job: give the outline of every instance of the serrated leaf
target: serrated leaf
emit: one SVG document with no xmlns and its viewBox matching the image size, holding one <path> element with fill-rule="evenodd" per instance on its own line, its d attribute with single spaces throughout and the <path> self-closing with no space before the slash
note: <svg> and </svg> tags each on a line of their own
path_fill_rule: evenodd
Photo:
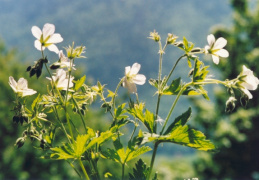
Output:
<svg viewBox="0 0 259 180">
<path fill-rule="evenodd" d="M 213 143 L 206 139 L 206 137 L 202 132 L 192 129 L 190 129 L 188 125 L 183 125 L 185 126 L 180 125 L 178 126 L 172 130 L 172 132 L 167 135 L 163 136 L 160 136 L 157 140 L 161 142 L 171 142 L 177 144 L 186 146 L 200 150 L 206 151 L 215 149 L 215 147 Z"/>
<path fill-rule="evenodd" d="M 135 150 L 133 150 L 129 148 L 128 147 L 126 151 L 127 157 L 126 162 L 127 162 L 147 152 L 153 150 L 148 146 L 143 146 Z"/>
<path fill-rule="evenodd" d="M 178 79 L 173 80 L 170 85 L 171 86 L 166 87 L 163 92 L 163 95 L 177 95 L 181 89 L 182 85 L 181 87 L 181 78 L 176 78 Z"/>
<path fill-rule="evenodd" d="M 74 160 L 75 156 L 73 149 L 70 144 L 63 144 L 63 146 L 62 146 L 51 148 L 50 149 L 52 152 L 49 157 L 51 159 L 60 160 L 64 159 L 64 160 L 73 158 Z"/>
<path fill-rule="evenodd" d="M 80 78 L 80 79 L 75 82 L 74 90 L 76 91 L 81 88 L 85 81 L 86 77 L 85 74 L 84 76 Z"/>
<path fill-rule="evenodd" d="M 146 180 L 148 177 L 150 169 L 142 159 L 139 159 L 135 165 L 135 168 L 133 168 L 133 174 L 129 173 L 129 179 L 132 180 L 136 180 L 134 179 L 141 180 Z M 155 174 L 155 176 L 151 179 L 153 180 L 157 180 L 157 174 Z"/>
<path fill-rule="evenodd" d="M 145 109 L 145 112 L 143 112 L 144 106 L 144 104 L 142 103 L 138 104 L 135 104 L 134 107 L 128 109 L 128 112 L 136 118 L 138 118 L 146 127 L 149 131 L 150 132 L 152 133 L 153 131 L 153 127 L 155 119 L 155 115 L 151 112 L 149 110 Z"/>
<path fill-rule="evenodd" d="M 88 149 L 92 147 L 93 145 L 98 144 L 98 146 L 104 142 L 108 140 L 115 135 L 114 134 L 114 133 L 108 130 L 109 131 L 103 132 L 101 133 L 100 136 L 94 138 L 87 144 L 86 149 Z"/>
<path fill-rule="evenodd" d="M 193 74 L 193 82 L 200 82 L 204 81 L 204 80 L 206 77 L 209 71 L 206 69 L 210 66 L 204 66 L 204 64 L 200 61 L 197 59 L 196 58 L 195 63 Z"/>
<path fill-rule="evenodd" d="M 129 117 L 127 116 L 123 116 L 121 115 L 127 112 L 127 110 L 125 108 L 126 103 L 124 103 L 119 106 L 118 107 L 118 108 L 114 110 L 115 118 L 118 120 L 122 119 L 126 117 Z"/>
<path fill-rule="evenodd" d="M 180 125 L 183 126 L 187 123 L 190 118 L 192 110 L 190 109 L 192 108 L 188 108 L 188 110 L 176 118 L 172 124 L 170 125 L 169 126 L 165 132 L 164 131 L 164 135 L 165 135 L 173 131 L 176 127 Z"/>
</svg>

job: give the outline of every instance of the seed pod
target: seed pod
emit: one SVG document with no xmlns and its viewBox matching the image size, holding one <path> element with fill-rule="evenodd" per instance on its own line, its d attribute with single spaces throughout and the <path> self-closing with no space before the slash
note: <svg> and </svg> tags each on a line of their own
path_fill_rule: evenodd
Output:
<svg viewBox="0 0 259 180">
<path fill-rule="evenodd" d="M 35 76 L 36 71 L 35 68 L 32 68 L 30 71 L 30 76 L 31 78 L 34 74 Z"/>
<path fill-rule="evenodd" d="M 31 70 L 31 66 L 28 66 L 26 70 L 27 72 Z"/>
<path fill-rule="evenodd" d="M 13 123 L 14 123 L 18 124 L 20 120 L 18 116 L 14 115 L 16 116 L 13 116 Z"/>
<path fill-rule="evenodd" d="M 23 137 L 21 137 L 17 139 L 15 145 L 16 146 L 19 148 L 23 146 L 25 142 L 25 138 Z"/>
</svg>

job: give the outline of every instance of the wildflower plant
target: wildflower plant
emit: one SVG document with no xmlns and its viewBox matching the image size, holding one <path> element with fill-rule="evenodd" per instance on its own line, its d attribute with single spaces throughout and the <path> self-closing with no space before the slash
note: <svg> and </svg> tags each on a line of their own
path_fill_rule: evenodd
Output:
<svg viewBox="0 0 259 180">
<path fill-rule="evenodd" d="M 85 84 L 86 76 L 76 79 L 73 75 L 75 68 L 74 59 L 79 58 L 84 58 L 85 47 L 70 45 L 65 49 L 65 54 L 54 44 L 64 41 L 60 34 L 54 34 L 55 26 L 48 23 L 44 25 L 42 32 L 37 26 L 32 26 L 32 33 L 36 38 L 35 45 L 36 49 L 41 51 L 41 55 L 34 65 L 27 68 L 30 77 L 35 75 L 40 78 L 43 68 L 47 70 L 49 82 L 46 86 L 46 93 L 36 95 L 36 91 L 28 88 L 28 83 L 23 77 L 16 82 L 13 77 L 9 77 L 9 83 L 15 94 L 13 123 L 21 123 L 25 130 L 15 143 L 18 148 L 22 147 L 29 139 L 39 141 L 38 146 L 43 152 L 42 158 L 53 160 L 66 160 L 82 179 L 102 179 L 106 177 L 117 178 L 108 172 L 99 172 L 98 163 L 100 158 L 113 161 L 121 165 L 121 179 L 125 179 L 125 168 L 129 168 L 129 179 L 157 179 L 157 174 L 153 172 L 157 150 L 161 143 L 172 143 L 193 148 L 202 151 L 212 151 L 216 149 L 213 143 L 201 132 L 191 127 L 187 124 L 191 119 L 192 110 L 189 106 L 180 116 L 171 118 L 181 96 L 200 96 L 208 100 L 210 99 L 204 87 L 209 84 L 224 85 L 230 98 L 226 100 L 226 113 L 234 110 L 238 97 L 240 97 L 241 103 L 244 107 L 253 96 L 248 90 L 256 90 L 259 82 L 251 70 L 244 66 L 242 72 L 233 80 L 221 80 L 209 78 L 209 67 L 200 59 L 199 55 L 206 54 L 211 54 L 214 63 L 219 64 L 219 57 L 228 57 L 228 51 L 222 48 L 228 43 L 222 36 L 216 40 L 212 34 L 207 37 L 209 45 L 204 48 L 196 47 L 184 37 L 181 41 L 174 34 L 169 33 L 163 46 L 159 32 L 151 32 L 149 38 L 158 44 L 159 50 L 158 77 L 148 81 L 156 93 L 157 101 L 153 111 L 145 107 L 145 102 L 140 101 L 136 85 L 144 85 L 146 81 L 146 75 L 139 74 L 141 66 L 138 62 L 124 68 L 125 72 L 114 91 L 108 89 L 98 81 L 93 87 Z M 101 108 L 105 109 L 113 121 L 105 131 L 101 131 L 88 126 L 90 119 L 86 119 L 87 108 L 98 98 L 102 103 Z M 162 71 L 164 51 L 170 46 L 178 49 L 183 53 L 174 63 L 171 70 L 163 75 Z M 188 62 L 187 68 L 189 73 L 185 75 L 189 78 L 189 82 L 184 82 L 173 73 L 179 62 L 184 60 Z M 175 96 L 167 115 L 165 119 L 160 118 L 160 112 L 161 96 Z M 127 88 L 129 95 L 129 101 L 118 104 L 116 100 L 121 94 L 119 90 L 122 87 Z M 45 47 L 57 53 L 59 61 L 55 62 L 48 60 L 44 53 Z M 149 151 L 153 152 L 148 166 L 139 156 Z M 130 134 L 125 134 L 124 129 L 130 124 L 135 125 Z M 135 168 L 126 166 L 128 162 L 138 158 Z M 65 137 L 62 142 L 56 141 L 57 135 Z M 32 105 L 27 103 L 26 98 L 34 98 Z M 80 118 L 73 119 L 70 113 L 76 113 Z M 86 162 L 90 165 L 91 170 L 85 170 Z M 112 147 L 103 146 L 108 142 L 112 142 Z M 122 141 L 122 136 L 128 137 L 128 142 Z M 76 127 L 77 121 L 81 122 L 82 126 Z M 61 120 L 61 111 L 65 121 Z M 77 169 L 76 163 L 82 170 Z"/>
</svg>

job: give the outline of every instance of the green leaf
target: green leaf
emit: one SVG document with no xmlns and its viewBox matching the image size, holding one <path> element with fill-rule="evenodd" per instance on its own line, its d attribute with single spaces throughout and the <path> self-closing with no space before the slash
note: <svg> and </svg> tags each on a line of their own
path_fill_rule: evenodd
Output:
<svg viewBox="0 0 259 180">
<path fill-rule="evenodd" d="M 192 108 L 188 108 L 188 110 L 176 118 L 174 121 L 167 129 L 164 133 L 164 135 L 165 135 L 171 132 L 177 127 L 180 125 L 183 126 L 187 123 L 190 118 L 192 110 L 190 109 Z"/>
<path fill-rule="evenodd" d="M 141 104 L 134 104 L 134 107 L 129 108 L 128 111 L 128 112 L 136 118 L 140 120 L 146 127 L 149 131 L 150 132 L 152 133 L 153 131 L 153 127 L 155 119 L 155 115 L 151 112 L 149 110 L 145 109 L 145 113 L 143 112 L 144 107 L 144 103 L 139 103 Z"/>
<path fill-rule="evenodd" d="M 166 87 L 163 92 L 163 95 L 177 95 L 181 89 L 182 85 L 181 84 L 181 78 L 176 78 L 178 79 L 173 80 L 171 84 L 169 85 L 171 86 Z"/>
<path fill-rule="evenodd" d="M 170 85 L 170 86 L 165 87 L 163 93 L 163 95 L 178 95 L 178 94 L 183 86 L 185 85 L 183 83 L 182 85 L 181 78 L 179 78 L 174 80 L 173 80 L 171 84 Z M 182 94 L 183 95 L 190 95 L 188 96 L 195 95 L 201 95 L 201 93 L 191 87 L 187 87 Z"/>
<path fill-rule="evenodd" d="M 125 116 L 121 115 L 127 112 L 127 110 L 125 108 L 126 103 L 124 103 L 119 106 L 118 107 L 118 108 L 114 110 L 115 118 L 118 120 L 124 119 L 128 117 L 128 116 L 123 115 Z"/>
<path fill-rule="evenodd" d="M 132 180 L 138 179 L 139 180 L 145 180 L 149 177 L 148 176 L 150 169 L 151 168 L 147 167 L 146 163 L 143 163 L 145 162 L 141 159 L 139 159 L 135 165 L 135 168 L 133 168 L 133 174 L 129 173 L 129 179 Z M 155 174 L 155 178 L 154 176 L 153 180 L 157 180 L 157 174 Z"/>
<path fill-rule="evenodd" d="M 37 103 L 41 101 L 41 97 L 39 93 L 37 97 L 38 98 L 35 98 L 31 105 L 31 109 L 35 112 L 37 110 L 36 107 L 37 104 L 39 104 Z"/>
<path fill-rule="evenodd" d="M 73 149 L 70 144 L 63 144 L 63 146 L 51 148 L 50 149 L 52 152 L 49 157 L 50 157 L 50 159 L 60 160 L 65 159 L 63 160 L 70 159 L 75 159 L 75 154 Z"/>
<path fill-rule="evenodd" d="M 76 91 L 81 88 L 85 81 L 86 77 L 87 76 L 84 76 L 82 77 L 78 80 L 75 82 L 74 90 Z"/>
<path fill-rule="evenodd" d="M 200 150 L 206 151 L 215 149 L 215 147 L 213 143 L 206 139 L 206 137 L 202 132 L 192 129 L 189 128 L 189 126 L 185 125 L 184 126 L 180 125 L 175 128 L 168 134 L 164 136 L 160 136 L 160 137 L 156 139 L 161 142 L 171 142 L 177 144 L 186 146 Z"/>
<path fill-rule="evenodd" d="M 204 64 L 200 61 L 197 59 L 196 58 L 195 63 L 193 74 L 193 82 L 200 82 L 204 81 L 204 80 L 206 77 L 209 71 L 206 69 L 210 66 L 204 66 Z"/>
<path fill-rule="evenodd" d="M 94 138 L 90 141 L 86 147 L 86 149 L 88 149 L 92 147 L 93 145 L 97 144 L 98 146 L 104 142 L 112 138 L 115 134 L 109 130 L 108 131 L 102 132 L 100 135 L 100 136 Z"/>
<path fill-rule="evenodd" d="M 103 152 L 102 151 L 102 155 L 106 158 L 110 159 L 116 162 L 118 162 L 122 164 L 124 164 L 133 159 L 153 149 L 149 148 L 151 147 L 145 146 L 140 147 L 136 146 L 135 148 L 129 147 L 128 146 L 125 152 L 125 150 L 123 147 L 123 146 L 119 140 L 117 139 L 113 142 L 115 149 L 116 150 L 112 149 L 108 149 L 107 151 Z"/>
<path fill-rule="evenodd" d="M 127 156 L 126 161 L 127 162 L 147 152 L 153 150 L 148 146 L 143 146 L 135 150 L 130 149 L 132 148 L 127 148 L 126 152 Z"/>
</svg>

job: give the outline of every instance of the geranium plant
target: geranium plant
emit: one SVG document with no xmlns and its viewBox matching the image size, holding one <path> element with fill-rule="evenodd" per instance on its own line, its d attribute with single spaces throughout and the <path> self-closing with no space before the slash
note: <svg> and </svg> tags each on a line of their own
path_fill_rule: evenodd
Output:
<svg viewBox="0 0 259 180">
<path fill-rule="evenodd" d="M 159 33 L 155 31 L 150 33 L 149 38 L 158 43 L 159 51 L 158 77 L 148 81 L 157 96 L 157 101 L 154 112 L 147 109 L 139 97 L 136 85 L 144 85 L 146 81 L 146 76 L 139 73 L 141 67 L 138 63 L 125 67 L 125 73 L 121 78 L 115 90 L 109 90 L 98 81 L 93 87 L 86 84 L 86 76 L 76 79 L 73 74 L 75 70 L 75 58 L 84 58 L 85 47 L 71 45 L 64 49 L 66 53 L 58 49 L 55 43 L 60 43 L 63 39 L 60 34 L 55 33 L 55 25 L 46 23 L 42 31 L 36 26 L 32 26 L 32 34 L 36 37 L 35 48 L 41 52 L 41 56 L 35 64 L 27 68 L 30 77 L 35 75 L 40 81 L 43 68 L 47 70 L 49 83 L 45 84 L 46 88 L 45 93 L 36 95 L 36 91 L 28 88 L 28 82 L 22 77 L 17 83 L 13 77 L 9 77 L 9 83 L 15 94 L 13 122 L 21 124 L 24 128 L 22 136 L 18 138 L 15 145 L 19 148 L 30 138 L 39 141 L 38 146 L 43 152 L 42 158 L 53 160 L 66 160 L 82 179 L 102 179 L 106 177 L 115 178 L 116 175 L 104 172 L 99 172 L 98 163 L 100 158 L 115 161 L 121 165 L 121 176 L 116 178 L 125 179 L 125 168 L 129 168 L 129 179 L 157 179 L 157 173 L 152 173 L 158 148 L 161 143 L 172 143 L 193 148 L 204 151 L 211 151 L 216 149 L 213 143 L 205 137 L 203 133 L 191 127 L 186 123 L 191 119 L 192 108 L 188 108 L 179 116 L 172 119 L 173 112 L 181 96 L 200 96 L 209 100 L 208 94 L 204 87 L 208 84 L 219 84 L 225 86 L 230 97 L 226 102 L 226 112 L 232 112 L 240 95 L 241 104 L 245 106 L 252 95 L 249 91 L 257 88 L 259 81 L 247 67 L 243 65 L 243 70 L 235 79 L 229 80 L 212 79 L 209 75 L 209 66 L 205 65 L 198 55 L 207 54 L 212 55 L 213 63 L 219 64 L 219 57 L 228 57 L 228 51 L 222 48 L 228 43 L 222 36 L 216 41 L 214 35 L 209 35 L 207 39 L 209 44 L 202 48 L 196 47 L 184 37 L 180 40 L 173 34 L 169 33 L 163 46 Z M 88 108 L 97 98 L 102 101 L 101 108 L 105 109 L 110 115 L 112 122 L 109 127 L 104 131 L 87 126 L 88 119 L 84 116 Z M 167 47 L 174 47 L 182 51 L 182 55 L 177 59 L 170 72 L 162 73 L 163 61 L 163 56 Z M 183 82 L 180 77 L 173 76 L 174 71 L 181 60 L 187 60 L 189 82 Z M 160 118 L 159 113 L 162 96 L 176 96 L 171 106 L 165 119 Z M 127 88 L 130 96 L 127 102 L 116 104 L 116 99 L 121 95 L 119 91 L 121 87 Z M 56 53 L 59 59 L 57 62 L 52 62 L 45 55 L 46 48 Z M 149 151 L 153 151 L 148 167 L 139 156 Z M 128 161 L 139 158 L 135 167 L 126 167 Z M 124 127 L 133 124 L 134 128 L 129 131 L 124 132 Z M 26 98 L 34 98 L 32 105 L 27 103 Z M 85 167 L 86 163 L 90 163 L 91 170 L 87 171 Z M 113 147 L 105 148 L 108 141 L 112 142 Z M 73 119 L 71 113 L 77 114 L 80 119 Z M 61 142 L 56 140 L 57 136 L 64 136 Z M 128 137 L 128 142 L 122 141 L 122 136 Z M 76 127 L 76 121 L 80 121 L 82 125 Z M 75 164 L 79 164 L 82 170 L 78 170 Z M 66 121 L 61 120 L 61 112 Z M 159 123 L 162 128 L 157 128 Z M 57 134 L 58 130 L 62 132 Z"/>
</svg>

